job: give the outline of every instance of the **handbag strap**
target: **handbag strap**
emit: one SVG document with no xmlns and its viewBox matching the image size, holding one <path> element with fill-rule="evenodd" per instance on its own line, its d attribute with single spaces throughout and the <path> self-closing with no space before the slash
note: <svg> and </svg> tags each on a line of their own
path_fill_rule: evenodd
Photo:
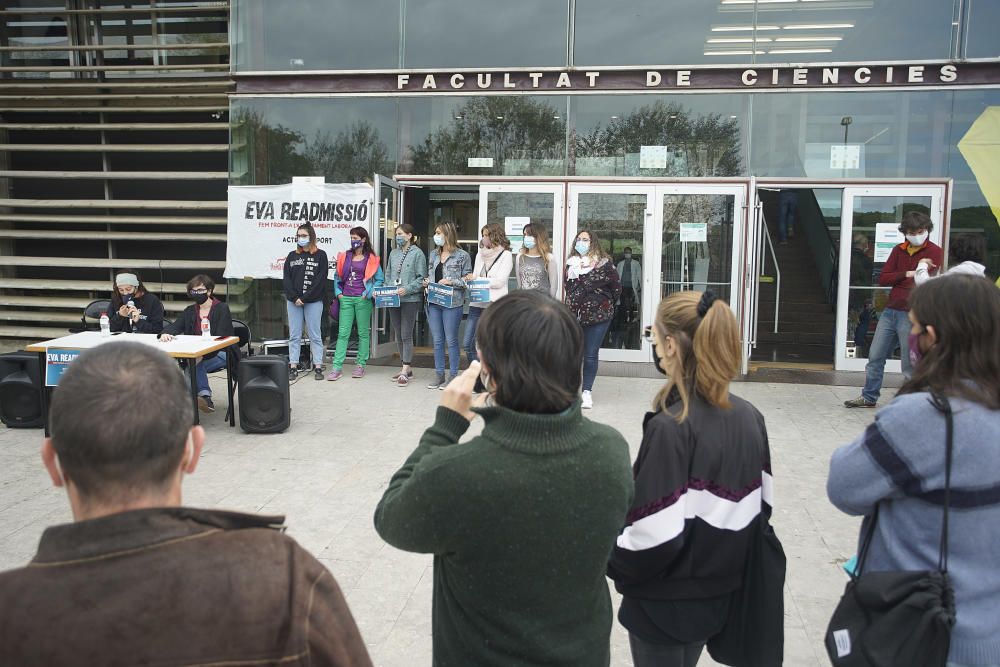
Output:
<svg viewBox="0 0 1000 667">
<path fill-rule="evenodd" d="M 953 415 L 949 400 L 944 394 L 932 393 L 931 404 L 944 414 L 946 426 L 946 442 L 945 481 L 942 526 L 939 547 L 938 572 L 947 573 L 948 551 L 949 521 L 952 461 L 953 455 Z M 865 533 L 858 558 L 858 563 L 852 576 L 859 576 L 863 571 L 874 535 L 879 512 L 879 502 L 876 506 Z"/>
</svg>

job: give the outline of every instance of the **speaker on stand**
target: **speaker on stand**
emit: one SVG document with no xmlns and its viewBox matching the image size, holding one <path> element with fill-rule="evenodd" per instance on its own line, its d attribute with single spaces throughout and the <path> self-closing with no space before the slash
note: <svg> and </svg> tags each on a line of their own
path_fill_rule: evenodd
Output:
<svg viewBox="0 0 1000 667">
<path fill-rule="evenodd" d="M 238 372 L 238 403 L 240 427 L 247 433 L 280 433 L 290 426 L 290 393 L 287 362 L 285 357 L 277 355 L 258 355 L 241 360 Z"/>
<path fill-rule="evenodd" d="M 30 352 L 13 352 L 0 355 L 0 420 L 9 428 L 36 428 L 44 426 L 44 416 L 42 408 L 41 391 L 43 391 L 39 354 Z"/>
</svg>

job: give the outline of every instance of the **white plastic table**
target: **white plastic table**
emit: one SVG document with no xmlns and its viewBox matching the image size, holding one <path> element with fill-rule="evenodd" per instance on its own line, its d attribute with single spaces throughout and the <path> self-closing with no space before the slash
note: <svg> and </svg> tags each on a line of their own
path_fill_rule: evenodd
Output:
<svg viewBox="0 0 1000 667">
<path fill-rule="evenodd" d="M 123 341 L 143 343 L 161 350 L 173 358 L 187 360 L 187 368 L 190 381 L 194 412 L 194 423 L 199 424 L 199 413 L 197 401 L 197 388 L 195 359 L 239 344 L 239 338 L 235 336 L 223 336 L 207 338 L 200 336 L 183 335 L 177 336 L 170 342 L 160 342 L 157 334 L 115 333 L 104 337 L 100 332 L 86 331 L 32 344 L 26 347 L 26 351 L 39 353 L 42 378 L 41 407 L 47 436 L 48 432 L 48 391 L 45 385 L 45 375 L 46 353 L 49 348 L 84 350 Z M 227 391 L 229 402 L 228 415 L 231 427 L 235 427 L 235 411 L 233 407 L 234 389 L 232 371 L 236 355 L 232 352 L 227 355 Z"/>
</svg>

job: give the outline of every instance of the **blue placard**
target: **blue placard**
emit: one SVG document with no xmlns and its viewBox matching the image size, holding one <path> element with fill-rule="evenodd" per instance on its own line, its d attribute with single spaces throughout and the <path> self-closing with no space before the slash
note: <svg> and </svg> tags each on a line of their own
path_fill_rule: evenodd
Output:
<svg viewBox="0 0 1000 667">
<path fill-rule="evenodd" d="M 71 363 L 81 354 L 81 350 L 73 349 L 47 348 L 46 353 L 45 385 L 50 387 L 57 386 L 62 375 Z"/>
<path fill-rule="evenodd" d="M 473 279 L 469 284 L 470 303 L 489 303 L 491 299 L 490 290 L 489 286 L 491 281 L 487 278 Z"/>
<path fill-rule="evenodd" d="M 454 308 L 462 305 L 464 296 L 461 291 L 456 291 L 453 287 L 436 283 L 430 283 L 428 286 L 428 302 L 434 304 L 447 308 Z"/>
<path fill-rule="evenodd" d="M 395 308 L 400 307 L 400 297 L 397 291 L 398 287 L 381 287 L 379 288 L 374 288 L 373 293 L 376 308 Z"/>
</svg>

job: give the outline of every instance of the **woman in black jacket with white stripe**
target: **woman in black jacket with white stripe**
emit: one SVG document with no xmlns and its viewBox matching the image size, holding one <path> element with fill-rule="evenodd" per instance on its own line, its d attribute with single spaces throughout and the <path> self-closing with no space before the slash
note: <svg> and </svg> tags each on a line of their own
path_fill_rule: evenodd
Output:
<svg viewBox="0 0 1000 667">
<path fill-rule="evenodd" d="M 737 321 L 728 305 L 711 294 L 688 291 L 671 294 L 659 306 L 653 326 L 647 330 L 657 368 L 669 378 L 646 417 L 642 443 L 634 465 L 635 497 L 607 570 L 623 597 L 618 619 L 628 631 L 635 667 L 694 667 L 707 641 L 724 628 L 732 594 L 740 588 L 748 549 L 763 512 L 769 515 L 771 503 L 770 457 L 764 418 L 751 404 L 729 393 L 730 380 L 739 372 L 741 354 Z"/>
</svg>

